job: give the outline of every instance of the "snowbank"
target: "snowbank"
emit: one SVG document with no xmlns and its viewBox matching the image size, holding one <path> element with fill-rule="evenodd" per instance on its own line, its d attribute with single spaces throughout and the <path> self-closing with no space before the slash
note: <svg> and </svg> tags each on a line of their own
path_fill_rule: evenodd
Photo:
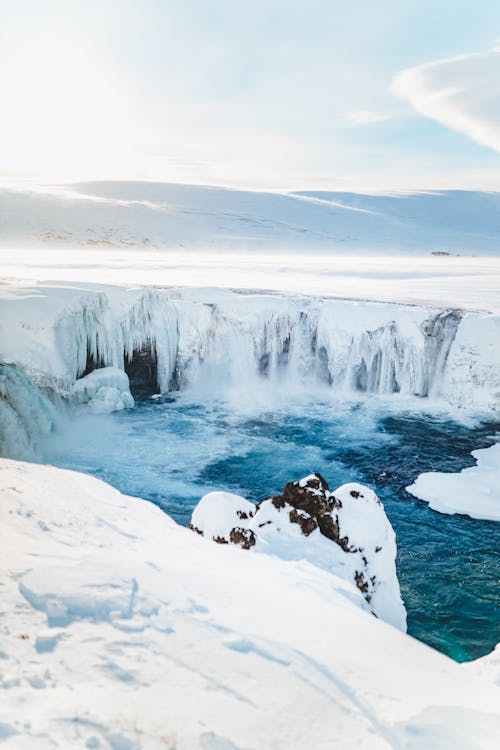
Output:
<svg viewBox="0 0 500 750">
<path fill-rule="evenodd" d="M 484 656 L 471 662 L 466 663 L 462 666 L 470 673 L 490 681 L 500 689 L 500 642 L 491 653 Z"/>
<path fill-rule="evenodd" d="M 1 587 L 0 679 L 3 711 L 0 735 L 10 750 L 44 750 L 48 747 L 147 750 L 174 747 L 188 750 L 342 748 L 417 748 L 438 750 L 495 748 L 500 728 L 499 693 L 493 684 L 370 615 L 360 607 L 359 591 L 344 580 L 305 561 L 285 561 L 271 555 L 246 553 L 234 545 L 216 545 L 179 526 L 152 504 L 123 495 L 95 478 L 49 467 L 3 460 L 0 464 Z"/>
<path fill-rule="evenodd" d="M 193 511 L 190 528 L 216 542 L 239 544 L 242 548 L 273 554 L 287 560 L 305 560 L 318 567 L 333 573 L 355 585 L 370 609 L 376 616 L 402 630 L 406 631 L 406 612 L 401 598 L 395 563 L 397 549 L 394 532 L 379 499 L 369 488 L 354 483 L 346 484 L 331 492 L 324 478 L 317 474 L 312 474 L 296 482 L 286 484 L 282 495 L 267 499 L 256 506 L 238 495 L 222 492 L 211 492 L 203 497 Z"/>
<path fill-rule="evenodd" d="M 429 503 L 430 507 L 439 512 L 453 514 L 464 514 L 474 518 L 485 520 L 500 521 L 500 442 L 488 448 L 476 450 L 471 453 L 477 461 L 477 466 L 464 469 L 460 472 L 455 474 L 438 472 L 430 472 L 421 474 L 412 485 L 406 488 L 414 496 Z"/>
</svg>

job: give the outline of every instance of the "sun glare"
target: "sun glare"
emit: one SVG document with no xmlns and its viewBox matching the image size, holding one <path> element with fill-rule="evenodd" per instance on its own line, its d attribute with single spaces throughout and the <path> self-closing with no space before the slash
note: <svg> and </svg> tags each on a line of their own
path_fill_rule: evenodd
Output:
<svg viewBox="0 0 500 750">
<path fill-rule="evenodd" d="M 95 61 L 80 48 L 65 40 L 44 37 L 43 41 L 34 39 L 9 58 L 3 66 L 0 79 L 0 99 L 3 103 L 0 121 L 0 161 L 4 173 L 35 175 L 68 179 L 88 178 L 119 173 L 128 148 L 133 138 L 130 119 L 116 83 Z"/>
</svg>

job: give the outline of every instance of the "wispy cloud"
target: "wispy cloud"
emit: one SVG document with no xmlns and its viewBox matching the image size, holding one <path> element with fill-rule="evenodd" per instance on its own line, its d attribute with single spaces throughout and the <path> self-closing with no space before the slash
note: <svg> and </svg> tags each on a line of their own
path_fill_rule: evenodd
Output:
<svg viewBox="0 0 500 750">
<path fill-rule="evenodd" d="M 377 123 L 385 121 L 389 119 L 389 115 L 368 110 L 359 110 L 346 113 L 345 117 L 354 124 L 359 125 L 365 125 Z"/>
<path fill-rule="evenodd" d="M 392 82 L 391 90 L 400 97 L 409 101 L 416 111 L 456 131 L 462 132 L 480 144 L 491 148 L 500 153 L 500 49 L 496 48 L 488 52 L 462 55 L 410 68 L 400 72 Z"/>
</svg>

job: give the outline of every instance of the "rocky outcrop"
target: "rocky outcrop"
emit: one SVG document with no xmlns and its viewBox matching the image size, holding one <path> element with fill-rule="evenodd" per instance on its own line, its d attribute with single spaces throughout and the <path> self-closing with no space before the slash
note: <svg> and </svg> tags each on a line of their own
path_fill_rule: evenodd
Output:
<svg viewBox="0 0 500 750">
<path fill-rule="evenodd" d="M 255 505 L 240 496 L 228 493 L 214 492 L 203 497 L 193 512 L 190 528 L 219 543 L 235 544 L 246 550 L 269 552 L 288 559 L 304 559 L 349 581 L 358 591 L 374 614 L 401 628 L 405 628 L 406 616 L 400 594 L 395 565 L 396 549 L 395 536 L 382 504 L 374 492 L 368 488 L 357 484 L 346 484 L 332 492 L 321 474 L 312 474 L 286 485 L 282 494 L 270 497 Z"/>
</svg>

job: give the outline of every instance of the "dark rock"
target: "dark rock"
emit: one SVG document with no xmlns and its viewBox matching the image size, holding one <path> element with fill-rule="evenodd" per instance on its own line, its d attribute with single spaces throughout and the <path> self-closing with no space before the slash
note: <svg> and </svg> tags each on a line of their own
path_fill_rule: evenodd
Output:
<svg viewBox="0 0 500 750">
<path fill-rule="evenodd" d="M 131 357 L 125 356 L 124 368 L 129 378 L 131 392 L 135 400 L 143 400 L 148 398 L 159 391 L 157 357 L 154 341 L 150 341 L 134 350 Z"/>
<path fill-rule="evenodd" d="M 364 497 L 361 493 L 355 490 L 351 490 L 350 493 L 350 495 L 354 498 Z"/>
<path fill-rule="evenodd" d="M 274 496 L 270 498 L 270 499 L 273 505 L 278 509 L 284 508 L 286 504 L 285 499 L 281 496 Z"/>
<path fill-rule="evenodd" d="M 357 548 L 353 546 L 350 545 L 349 538 L 347 537 L 343 537 L 336 540 L 339 545 L 346 552 L 356 552 Z"/>
<path fill-rule="evenodd" d="M 251 512 L 247 514 L 245 511 L 239 510 L 237 512 L 238 519 L 239 518 L 242 520 L 247 520 L 252 517 L 253 517 L 253 514 Z"/>
<path fill-rule="evenodd" d="M 224 537 L 218 536 L 217 537 L 213 537 L 213 539 L 216 543 L 221 544 L 228 544 L 228 542 Z"/>
<path fill-rule="evenodd" d="M 236 527 L 231 530 L 230 535 L 230 542 L 240 545 L 243 549 L 247 550 L 254 546 L 256 542 L 255 533 L 250 529 L 245 529 L 240 527 Z"/>
<path fill-rule="evenodd" d="M 300 525 L 302 532 L 305 536 L 309 536 L 318 526 L 317 520 L 308 514 L 302 511 L 298 511 L 298 510 L 294 508 L 290 511 L 289 516 L 291 523 L 296 523 Z"/>
<path fill-rule="evenodd" d="M 303 510 L 313 515 L 324 512 L 329 512 L 332 508 L 328 486 L 324 479 L 319 475 L 314 475 L 303 486 L 298 482 L 291 482 L 286 485 L 283 491 L 283 500 L 293 507 L 299 510 Z"/>
<path fill-rule="evenodd" d="M 322 534 L 326 537 L 335 542 L 339 543 L 339 526 L 337 518 L 329 513 L 325 513 L 325 514 L 318 516 L 317 520 L 319 528 Z"/>
<path fill-rule="evenodd" d="M 369 603 L 372 597 L 368 594 L 369 588 L 369 584 L 363 573 L 364 572 L 356 571 L 354 576 L 356 585 L 361 592 L 368 603 Z"/>
<path fill-rule="evenodd" d="M 286 505 L 292 506 L 290 517 L 291 522 L 299 523 L 304 534 L 308 536 L 315 528 L 319 527 L 321 533 L 334 542 L 339 543 L 339 527 L 337 517 L 332 512 L 336 508 L 341 507 L 341 502 L 330 492 L 326 480 L 319 474 L 313 474 L 306 480 L 287 483 L 283 491 L 283 495 L 272 498 L 273 505 L 277 508 L 282 508 Z"/>
</svg>

